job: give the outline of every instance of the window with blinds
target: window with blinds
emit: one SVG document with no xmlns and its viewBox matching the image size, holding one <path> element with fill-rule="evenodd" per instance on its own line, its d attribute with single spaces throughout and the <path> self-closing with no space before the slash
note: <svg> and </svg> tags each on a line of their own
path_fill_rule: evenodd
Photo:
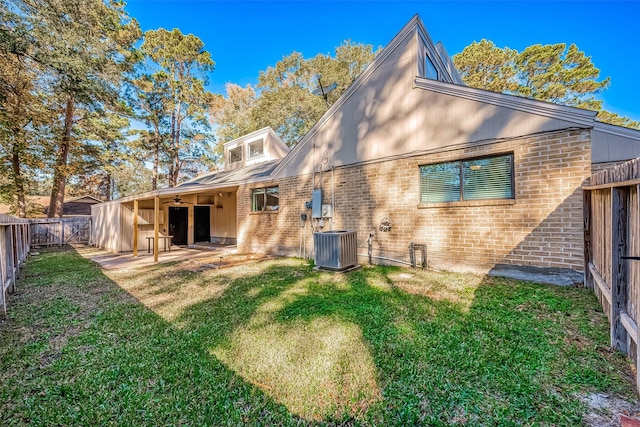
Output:
<svg viewBox="0 0 640 427">
<path fill-rule="evenodd" d="M 513 154 L 452 162 L 420 166 L 420 203 L 436 203 L 475 200 L 514 199 L 513 162 Z"/>
<path fill-rule="evenodd" d="M 460 200 L 460 193 L 461 189 L 460 180 L 460 167 L 459 162 L 453 162 L 449 163 L 444 163 L 421 166 L 421 203 L 451 202 Z"/>
</svg>

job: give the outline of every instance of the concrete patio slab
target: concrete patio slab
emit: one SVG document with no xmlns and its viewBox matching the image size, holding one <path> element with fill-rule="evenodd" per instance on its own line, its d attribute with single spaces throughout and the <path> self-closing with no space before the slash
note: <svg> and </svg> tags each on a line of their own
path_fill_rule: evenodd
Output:
<svg viewBox="0 0 640 427">
<path fill-rule="evenodd" d="M 158 264 L 173 262 L 192 261 L 201 260 L 205 263 L 216 263 L 221 264 L 225 257 L 237 254 L 237 250 L 236 246 L 209 246 L 205 248 L 195 247 L 197 248 L 176 247 L 174 246 L 170 252 L 160 252 L 158 258 Z M 93 250 L 78 251 L 85 257 L 98 263 L 104 268 L 108 270 L 117 269 L 128 269 L 137 268 L 154 265 L 153 254 L 150 254 L 145 251 L 139 251 L 137 257 L 134 257 L 132 252 L 122 253 L 112 253 L 93 248 Z"/>
</svg>

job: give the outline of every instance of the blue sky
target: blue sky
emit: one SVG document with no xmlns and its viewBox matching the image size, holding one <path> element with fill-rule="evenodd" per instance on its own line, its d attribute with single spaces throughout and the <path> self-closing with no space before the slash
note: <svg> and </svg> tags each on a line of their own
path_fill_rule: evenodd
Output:
<svg viewBox="0 0 640 427">
<path fill-rule="evenodd" d="M 126 8 L 130 15 L 138 20 L 143 30 L 162 28 L 178 28 L 184 33 L 191 33 L 201 38 L 216 63 L 216 69 L 210 76 L 210 91 L 224 93 L 224 83 L 231 82 L 243 85 L 256 82 L 259 71 L 265 69 L 293 51 L 301 52 L 307 57 L 320 53 L 329 53 L 345 39 L 384 47 L 413 15 L 418 13 L 434 41 L 441 41 L 452 57 L 475 40 L 490 39 L 500 47 L 506 46 L 519 50 L 533 44 L 574 43 L 589 56 L 600 70 L 602 77 L 611 77 L 611 86 L 600 95 L 606 109 L 640 121 L 640 91 L 638 81 L 640 66 L 640 1 L 527 1 L 465 1 L 300 1 L 128 0 Z"/>
</svg>

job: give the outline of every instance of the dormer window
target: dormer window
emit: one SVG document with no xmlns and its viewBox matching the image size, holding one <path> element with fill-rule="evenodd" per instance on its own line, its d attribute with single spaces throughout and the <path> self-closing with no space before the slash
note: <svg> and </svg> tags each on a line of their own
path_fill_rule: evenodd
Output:
<svg viewBox="0 0 640 427">
<path fill-rule="evenodd" d="M 239 138 L 223 143 L 224 155 L 225 171 L 230 171 L 249 166 L 253 166 L 260 163 L 283 158 L 289 150 L 287 146 L 270 127 L 265 127 Z"/>
<path fill-rule="evenodd" d="M 248 143 L 248 159 L 252 159 L 263 156 L 264 154 L 264 139 L 258 139 L 260 140 L 253 141 Z"/>
<path fill-rule="evenodd" d="M 229 150 L 229 163 L 232 164 L 240 162 L 243 160 L 242 151 L 242 146 L 239 146 Z"/>
<path fill-rule="evenodd" d="M 425 77 L 429 79 L 438 80 L 438 72 L 435 66 L 427 54 L 425 57 Z"/>
</svg>

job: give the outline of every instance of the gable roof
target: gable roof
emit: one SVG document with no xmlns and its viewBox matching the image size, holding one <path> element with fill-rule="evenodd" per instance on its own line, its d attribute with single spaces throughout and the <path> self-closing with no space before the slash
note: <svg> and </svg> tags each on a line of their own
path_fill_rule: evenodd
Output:
<svg viewBox="0 0 640 427">
<path fill-rule="evenodd" d="M 597 112 L 468 87 L 463 82 L 451 59 L 441 43 L 434 44 L 419 17 L 415 15 L 401 30 L 280 163 L 271 174 L 275 178 L 317 171 L 316 156 L 333 158 L 327 164 L 327 168 L 343 166 L 419 152 L 428 152 L 455 144 L 450 139 L 457 138 L 456 144 L 471 144 L 542 132 L 576 127 L 592 129 L 592 151 L 599 153 L 593 162 L 615 161 L 640 155 L 640 131 L 605 124 L 596 120 Z M 423 78 L 421 59 L 426 52 L 438 73 L 438 80 Z M 392 68 L 403 74 L 408 84 L 399 84 L 398 75 L 392 75 L 384 71 Z M 406 96 L 388 95 L 392 84 L 402 88 Z M 407 67 L 408 62 L 410 55 L 415 65 Z M 421 134 L 412 141 L 408 141 L 416 133 Z M 405 140 L 401 143 L 398 134 L 403 134 Z M 440 139 L 436 144 L 432 142 L 435 135 Z M 413 46 L 409 46 L 411 37 L 415 37 Z M 378 90 L 371 91 L 372 85 L 378 85 Z M 384 76 L 390 77 L 395 81 L 383 80 Z M 447 120 L 434 120 L 435 115 Z M 625 149 L 612 149 L 625 144 Z M 425 125 L 433 128 L 425 132 Z"/>
<path fill-rule="evenodd" d="M 64 200 L 64 203 L 86 203 L 91 204 L 102 203 L 103 201 L 93 196 L 87 195 L 82 195 L 84 196 L 80 196 L 73 198 Z"/>
<path fill-rule="evenodd" d="M 460 82 L 457 84 L 463 84 L 461 79 L 457 71 L 450 60 L 446 61 L 442 58 L 443 53 L 446 53 L 443 48 L 438 49 L 432 41 L 418 14 L 416 14 L 411 19 L 382 50 L 375 58 L 316 123 L 301 139 L 283 159 L 281 163 L 275 169 L 272 175 L 278 175 L 291 159 L 293 159 L 332 116 L 338 112 L 348 99 L 354 95 L 357 91 L 386 60 L 403 41 L 415 34 L 423 38 L 432 51 L 431 58 L 435 66 L 444 79 L 450 82 Z"/>
<path fill-rule="evenodd" d="M 283 158 L 291 150 L 271 127 L 267 126 L 235 139 L 227 142 L 223 144 L 224 171 L 234 170 L 267 161 Z M 252 157 L 249 146 L 256 141 L 262 141 L 262 152 Z M 236 150 L 240 148 L 241 155 L 237 161 L 231 163 L 229 154 L 232 150 Z"/>
<path fill-rule="evenodd" d="M 223 146 L 226 147 L 237 143 L 246 141 L 256 139 L 261 136 L 272 136 L 275 140 L 281 144 L 286 148 L 289 148 L 286 145 L 277 134 L 270 126 L 267 126 L 262 128 L 241 136 L 230 141 L 223 143 Z"/>
</svg>

